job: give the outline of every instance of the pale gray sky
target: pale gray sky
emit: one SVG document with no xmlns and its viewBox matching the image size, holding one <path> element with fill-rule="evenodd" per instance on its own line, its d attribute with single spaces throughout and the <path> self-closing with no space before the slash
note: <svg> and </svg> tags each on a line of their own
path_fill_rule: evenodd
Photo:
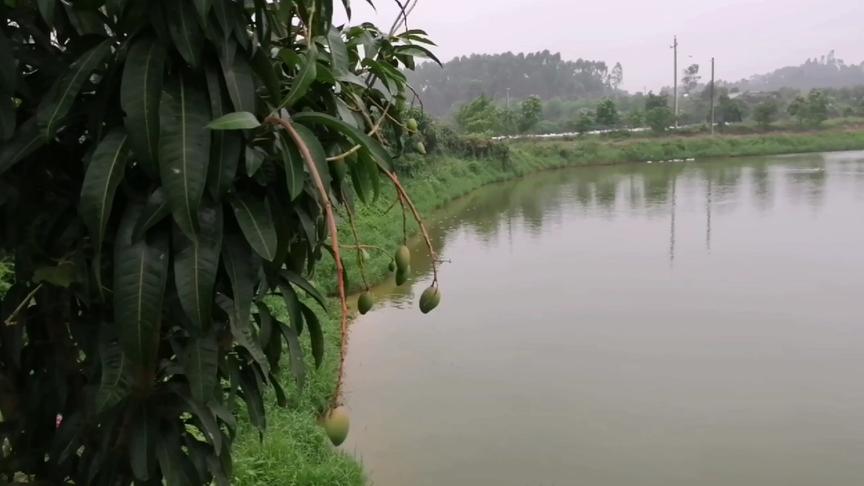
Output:
<svg viewBox="0 0 864 486">
<path fill-rule="evenodd" d="M 734 80 L 788 65 L 799 64 L 807 58 L 820 56 L 832 49 L 848 63 L 860 63 L 864 58 L 864 0 L 604 0 L 584 1 L 550 0 L 421 0 L 410 20 L 411 27 L 424 28 L 439 45 L 436 52 L 443 61 L 465 54 L 549 50 L 560 51 L 566 59 L 586 58 L 606 61 L 611 66 L 619 60 L 625 68 L 624 88 L 633 91 L 671 84 L 672 66 L 671 44 L 674 33 L 679 36 L 681 69 L 689 63 L 699 63 L 707 75 L 711 55 L 717 58 L 719 79 Z M 354 22 L 373 20 L 384 28 L 389 27 L 398 10 L 392 0 L 376 0 L 378 15 L 362 0 L 353 0 Z"/>
</svg>

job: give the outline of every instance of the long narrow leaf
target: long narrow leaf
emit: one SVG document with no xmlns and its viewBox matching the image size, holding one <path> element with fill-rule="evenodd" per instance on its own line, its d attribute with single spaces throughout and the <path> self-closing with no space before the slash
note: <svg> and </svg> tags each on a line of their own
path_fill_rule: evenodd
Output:
<svg viewBox="0 0 864 486">
<path fill-rule="evenodd" d="M 158 173 L 157 165 L 159 146 L 159 110 L 163 84 L 165 57 L 165 48 L 152 37 L 144 36 L 134 42 L 130 50 L 125 64 L 121 86 L 121 106 L 126 115 L 125 124 L 130 137 L 130 143 L 137 158 L 146 169 L 153 174 Z"/>
<path fill-rule="evenodd" d="M 230 201 L 237 221 L 247 240 L 255 251 L 267 261 L 274 261 L 277 253 L 278 238 L 273 216 L 267 198 L 258 198 L 250 194 L 236 194 Z"/>
<path fill-rule="evenodd" d="M 183 352 L 182 360 L 184 369 L 190 388 L 193 399 L 200 403 L 208 403 L 214 395 L 218 381 L 218 345 L 216 339 L 211 334 L 191 340 Z"/>
<path fill-rule="evenodd" d="M 200 65 L 202 52 L 204 44 L 204 37 L 198 22 L 194 8 L 189 1 L 174 0 L 165 2 L 168 30 L 176 48 L 186 62 L 195 69 Z"/>
<path fill-rule="evenodd" d="M 0 146 L 0 175 L 37 150 L 44 145 L 47 141 L 44 131 L 37 129 L 35 118 L 20 126 L 16 135 L 8 142 L 6 142 Z"/>
<path fill-rule="evenodd" d="M 210 120 L 210 112 L 206 97 L 201 91 L 185 78 L 181 78 L 163 96 L 160 111 L 163 134 L 160 137 L 160 149 L 159 162 L 162 185 L 176 222 L 189 237 L 194 239 L 198 231 L 197 213 L 205 188 L 210 153 L 211 133 L 205 126 Z"/>
<path fill-rule="evenodd" d="M 324 341 L 323 332 L 317 316 L 309 307 L 301 304 L 301 308 L 303 313 L 309 330 L 311 347 L 314 360 L 317 368 L 319 368 L 323 362 L 324 350 Z"/>
<path fill-rule="evenodd" d="M 279 108 L 285 109 L 290 108 L 307 93 L 311 85 L 317 77 L 317 51 L 313 44 L 308 50 L 305 58 L 299 72 L 295 77 L 289 92 L 281 102 Z"/>
<path fill-rule="evenodd" d="M 233 185 L 243 148 L 242 134 L 214 131 L 212 137 L 210 160 L 210 165 L 206 184 L 208 193 L 217 201 L 221 201 L 223 195 L 229 191 Z M 207 65 L 205 71 L 212 115 L 214 117 L 222 117 L 229 109 L 230 102 L 227 98 L 221 77 L 216 67 L 212 65 Z M 224 2 L 220 0 L 217 5 Z"/>
<path fill-rule="evenodd" d="M 100 254 L 108 222 L 111 215 L 116 190 L 124 176 L 128 152 L 127 135 L 121 130 L 116 130 L 107 136 L 97 147 L 92 156 L 83 180 L 79 210 L 81 216 L 88 228 L 97 254 Z"/>
<path fill-rule="evenodd" d="M 244 54 L 238 51 L 230 60 L 220 59 L 225 82 L 235 112 L 255 112 L 255 83 L 251 67 L 246 59 Z"/>
<path fill-rule="evenodd" d="M 156 235 L 149 241 L 132 241 L 132 234 L 142 209 L 138 204 L 128 208 L 121 222 L 115 242 L 113 292 L 114 318 L 123 351 L 133 365 L 141 369 L 154 369 L 158 345 L 164 295 L 167 281 L 168 269 L 167 238 L 163 235 Z"/>
<path fill-rule="evenodd" d="M 180 304 L 186 314 L 199 331 L 208 329 L 211 322 L 214 290 L 222 244 L 223 224 L 222 205 L 210 207 L 202 207 L 199 212 L 201 228 L 197 239 L 191 240 L 180 231 L 174 231 L 174 277 Z"/>
<path fill-rule="evenodd" d="M 37 112 L 37 124 L 48 139 L 53 138 L 60 125 L 74 104 L 75 99 L 89 77 L 102 63 L 110 51 L 111 41 L 107 40 L 87 51 L 71 65 L 67 71 L 56 81 L 40 105 Z"/>
</svg>

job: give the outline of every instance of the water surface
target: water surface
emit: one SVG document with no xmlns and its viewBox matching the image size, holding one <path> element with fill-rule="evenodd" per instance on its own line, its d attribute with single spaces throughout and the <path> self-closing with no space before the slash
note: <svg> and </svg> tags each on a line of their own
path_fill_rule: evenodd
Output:
<svg viewBox="0 0 864 486">
<path fill-rule="evenodd" d="M 864 152 L 576 169 L 547 172 L 515 182 L 489 186 L 455 202 L 435 217 L 433 236 L 445 261 L 440 274 L 445 299 L 439 311 L 423 317 L 410 300 L 429 285 L 428 262 L 415 262 L 418 278 L 401 290 L 387 284 L 376 291 L 384 302 L 353 325 L 347 367 L 346 397 L 353 423 L 346 449 L 360 457 L 374 485 L 384 486 L 419 485 L 765 486 L 864 485 Z"/>
</svg>

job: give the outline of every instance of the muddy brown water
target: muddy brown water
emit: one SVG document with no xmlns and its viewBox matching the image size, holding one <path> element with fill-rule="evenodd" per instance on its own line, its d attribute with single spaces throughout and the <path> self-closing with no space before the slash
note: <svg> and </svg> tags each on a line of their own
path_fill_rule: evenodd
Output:
<svg viewBox="0 0 864 486">
<path fill-rule="evenodd" d="M 864 152 L 840 153 L 587 168 L 546 172 L 513 182 L 486 187 L 454 202 L 433 216 L 433 238 L 441 250 L 443 303 L 434 314 L 422 316 L 415 300 L 430 281 L 428 262 L 415 255 L 416 278 L 400 289 L 388 282 L 375 290 L 381 300 L 375 310 L 353 323 L 344 390 L 353 425 L 345 450 L 361 459 L 372 483 L 380 486 L 425 485 L 761 486 L 864 485 Z"/>
</svg>

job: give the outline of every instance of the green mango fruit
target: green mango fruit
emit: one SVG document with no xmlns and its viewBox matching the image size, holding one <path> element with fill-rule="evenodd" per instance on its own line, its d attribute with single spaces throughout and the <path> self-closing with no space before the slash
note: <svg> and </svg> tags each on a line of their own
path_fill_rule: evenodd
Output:
<svg viewBox="0 0 864 486">
<path fill-rule="evenodd" d="M 332 444 L 337 447 L 343 443 L 347 437 L 350 424 L 350 420 L 345 408 L 340 406 L 330 411 L 323 419 L 323 427 Z"/>
<path fill-rule="evenodd" d="M 411 132 L 417 132 L 419 128 L 419 125 L 416 119 L 412 118 L 411 118 L 407 120 L 406 125 L 407 129 Z"/>
<path fill-rule="evenodd" d="M 388 266 L 388 268 L 390 272 L 394 272 L 397 270 L 397 266 L 396 265 L 395 260 L 391 260 Z"/>
<path fill-rule="evenodd" d="M 425 290 L 421 296 L 419 303 L 420 310 L 423 314 L 427 314 L 436 308 L 440 304 L 441 296 L 440 289 L 436 286 L 431 286 Z"/>
<path fill-rule="evenodd" d="M 411 255 L 410 251 L 408 247 L 402 244 L 397 250 L 394 258 L 396 266 L 398 270 L 405 270 L 410 267 L 411 259 Z"/>
<path fill-rule="evenodd" d="M 346 177 L 348 172 L 348 166 L 344 158 L 339 160 L 329 161 L 330 170 L 335 180 L 338 184 L 342 184 Z"/>
<path fill-rule="evenodd" d="M 417 142 L 415 148 L 417 152 L 423 155 L 427 154 L 426 148 L 423 142 Z"/>
<path fill-rule="evenodd" d="M 371 292 L 367 291 L 359 295 L 357 306 L 359 311 L 361 315 L 364 315 L 372 309 L 374 305 L 374 297 Z"/>
<path fill-rule="evenodd" d="M 395 280 L 397 286 L 401 286 L 406 283 L 410 274 L 410 267 L 402 269 L 397 269 Z"/>
</svg>

